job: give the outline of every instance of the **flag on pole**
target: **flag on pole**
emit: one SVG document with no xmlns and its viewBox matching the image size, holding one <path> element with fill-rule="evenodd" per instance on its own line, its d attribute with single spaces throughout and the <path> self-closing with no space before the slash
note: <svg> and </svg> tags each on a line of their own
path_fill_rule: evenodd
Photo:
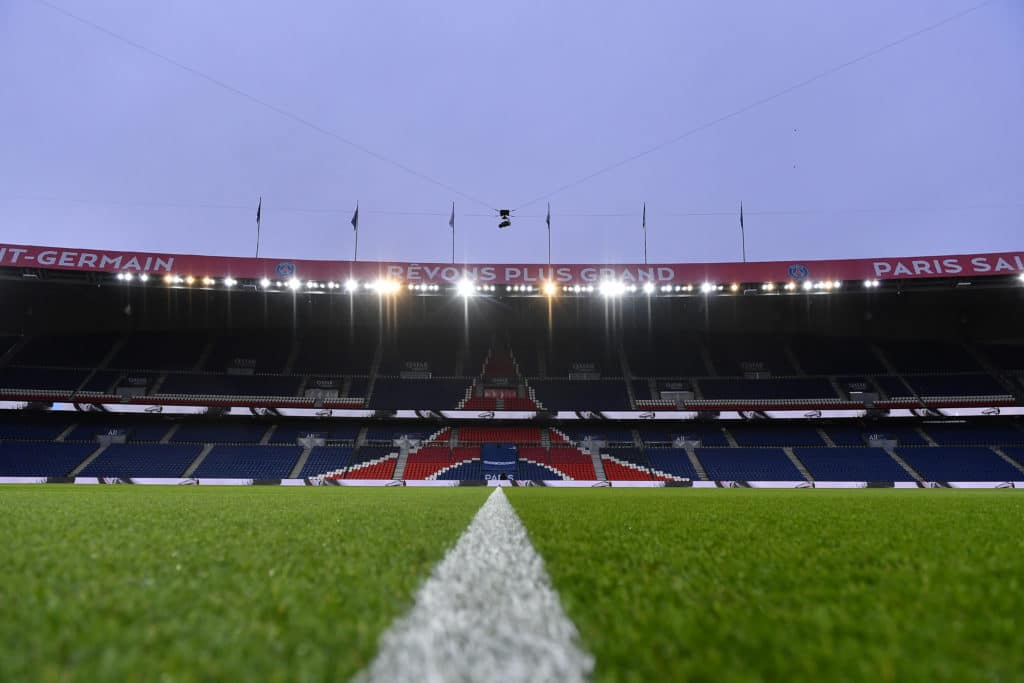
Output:
<svg viewBox="0 0 1024 683">
<path fill-rule="evenodd" d="M 643 205 L 642 220 L 642 228 L 645 232 L 646 230 L 646 205 L 645 201 Z"/>
<path fill-rule="evenodd" d="M 551 225 L 551 218 L 550 203 L 548 203 L 547 207 L 546 222 L 547 228 L 550 233 Z"/>
<path fill-rule="evenodd" d="M 741 232 L 744 228 L 743 207 L 742 201 L 741 200 L 740 210 L 739 223 L 740 221 Z"/>
<path fill-rule="evenodd" d="M 354 213 L 350 222 L 352 224 L 354 231 L 358 231 L 359 215 L 359 206 L 357 200 L 357 205 L 355 209 Z"/>
<path fill-rule="evenodd" d="M 257 232 L 256 253 L 256 257 L 259 258 L 260 238 L 261 214 L 262 196 L 260 196 L 256 215 Z"/>
<path fill-rule="evenodd" d="M 450 228 L 454 231 L 455 227 L 455 202 L 453 202 L 450 216 L 449 223 Z"/>
</svg>

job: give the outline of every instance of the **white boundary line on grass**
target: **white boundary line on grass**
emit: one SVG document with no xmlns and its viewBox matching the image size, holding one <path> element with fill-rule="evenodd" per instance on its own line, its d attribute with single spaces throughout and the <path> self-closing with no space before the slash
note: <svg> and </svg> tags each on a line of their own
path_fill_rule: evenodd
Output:
<svg viewBox="0 0 1024 683">
<path fill-rule="evenodd" d="M 525 528 L 500 487 L 489 496 L 455 546 L 446 555 L 418 591 L 414 606 L 380 637 L 378 655 L 368 668 L 353 679 L 359 683 L 398 682 L 432 683 L 445 681 L 570 682 L 587 680 L 593 669 L 594 658 L 580 648 L 577 630 L 564 611 L 537 552 L 530 543 Z"/>
</svg>

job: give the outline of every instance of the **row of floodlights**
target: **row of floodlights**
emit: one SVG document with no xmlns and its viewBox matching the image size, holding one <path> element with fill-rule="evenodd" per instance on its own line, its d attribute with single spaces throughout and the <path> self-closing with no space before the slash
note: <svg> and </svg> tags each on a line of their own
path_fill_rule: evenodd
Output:
<svg viewBox="0 0 1024 683">
<path fill-rule="evenodd" d="M 697 291 L 706 294 L 725 291 L 738 292 L 742 286 L 737 283 L 729 285 L 707 282 L 697 285 L 692 284 L 680 285 L 665 284 L 658 286 L 649 281 L 642 285 L 630 284 L 608 279 L 596 285 L 561 285 L 548 281 L 538 285 L 506 285 L 504 291 L 519 293 L 542 293 L 548 296 L 553 296 L 560 292 L 577 294 L 597 292 L 606 297 L 613 297 L 641 291 L 649 295 L 659 291 L 663 293 L 690 293 Z M 296 278 L 281 281 L 264 278 L 258 282 L 263 289 L 320 290 L 342 290 L 353 294 L 360 290 L 373 291 L 379 294 L 394 294 L 402 289 L 402 284 L 396 280 L 384 279 L 362 283 L 353 279 L 342 282 L 303 281 Z M 771 292 L 781 289 L 787 291 L 834 291 L 843 288 L 843 282 L 838 280 L 810 281 L 799 283 L 792 281 L 781 284 L 766 282 L 759 287 L 762 292 Z M 463 279 L 456 283 L 455 288 L 459 295 L 467 297 L 480 293 L 493 293 L 498 289 L 495 285 L 478 284 L 471 280 Z M 200 278 L 167 274 L 162 278 L 166 285 L 193 285 L 197 283 L 207 287 L 216 286 L 217 280 L 208 276 Z M 410 291 L 425 292 L 436 292 L 441 290 L 441 285 L 408 283 L 407 287 Z M 117 280 L 129 282 L 137 278 L 141 283 L 150 280 L 148 275 L 123 272 L 116 275 Z M 237 280 L 229 276 L 221 279 L 220 283 L 225 287 L 230 288 L 238 284 Z M 867 289 L 879 288 L 880 280 L 864 280 L 863 285 Z M 1024 273 L 1019 277 L 1024 283 Z"/>
</svg>

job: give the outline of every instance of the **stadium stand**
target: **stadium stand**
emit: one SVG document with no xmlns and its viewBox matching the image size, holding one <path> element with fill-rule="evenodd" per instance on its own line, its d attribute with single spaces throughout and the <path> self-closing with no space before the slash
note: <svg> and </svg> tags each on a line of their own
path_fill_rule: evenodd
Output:
<svg viewBox="0 0 1024 683">
<path fill-rule="evenodd" d="M 466 380 L 418 379 L 377 378 L 370 401 L 370 407 L 376 409 L 454 409 L 464 396 L 467 385 Z"/>
<path fill-rule="evenodd" d="M 728 430 L 735 440 L 738 446 L 745 447 L 772 446 L 778 447 L 797 446 L 822 446 L 826 444 L 814 427 L 781 425 L 758 425 L 738 424 L 727 426 Z"/>
<path fill-rule="evenodd" d="M 639 449 L 615 448 L 601 453 L 602 466 L 607 479 L 622 481 L 650 481 L 652 477 L 647 459 Z"/>
<path fill-rule="evenodd" d="M 459 439 L 461 443 L 504 443 L 527 444 L 540 444 L 542 436 L 541 429 L 534 427 L 473 427 L 462 427 L 459 432 Z"/>
<path fill-rule="evenodd" d="M 627 411 L 631 409 L 625 382 L 620 380 L 531 380 L 530 385 L 538 402 L 544 407 L 550 410 L 587 410 L 610 411 Z"/>
<path fill-rule="evenodd" d="M 235 478 L 258 479 L 279 479 L 288 477 L 301 452 L 300 447 L 282 446 L 245 446 L 217 445 L 209 452 L 199 465 L 193 474 L 196 478 Z"/>
<path fill-rule="evenodd" d="M 113 477 L 138 477 L 169 478 L 180 477 L 188 467 L 202 451 L 202 445 L 169 445 L 148 443 L 146 444 L 111 444 L 80 472 L 80 476 Z"/>
<path fill-rule="evenodd" d="M 804 478 L 780 448 L 724 448 L 718 449 L 698 448 L 694 451 L 711 480 L 774 481 L 800 481 Z"/>
<path fill-rule="evenodd" d="M 88 456 L 98 448 L 95 444 L 74 444 L 43 442 L 0 442 L 0 476 L 65 477 Z"/>
<path fill-rule="evenodd" d="M 686 451 L 682 449 L 670 448 L 647 448 L 646 454 L 654 475 L 660 477 L 694 480 L 701 478 L 691 462 Z"/>
<path fill-rule="evenodd" d="M 839 399 L 830 381 L 825 378 L 766 378 L 762 379 L 702 379 L 697 381 L 706 399 L 751 399 L 755 400 L 770 399 L 786 399 L 790 400 L 809 399 Z"/>
<path fill-rule="evenodd" d="M 671 445 L 678 439 L 682 439 L 699 442 L 701 446 L 716 447 L 726 447 L 730 445 L 721 425 L 717 424 L 697 423 L 681 424 L 671 428 L 643 428 L 639 430 L 640 437 L 645 444 L 650 445 L 654 444 Z"/>
<path fill-rule="evenodd" d="M 299 474 L 300 479 L 322 475 L 346 468 L 350 465 L 354 449 L 350 446 L 316 446 L 311 449 L 308 457 Z"/>
<path fill-rule="evenodd" d="M 1021 478 L 1021 473 L 988 448 L 978 447 L 920 447 L 918 448 L 897 448 L 898 454 L 926 480 L 942 482 L 951 481 L 1010 481 Z"/>
<path fill-rule="evenodd" d="M 826 481 L 849 481 L 882 482 L 912 481 L 913 477 L 905 470 L 886 452 L 879 448 L 852 448 L 794 448 L 795 454 L 815 480 Z"/>
<path fill-rule="evenodd" d="M 231 422 L 220 420 L 205 420 L 196 422 L 183 422 L 171 436 L 170 441 L 176 443 L 259 443 L 269 427 L 265 424 L 249 422 Z"/>
</svg>

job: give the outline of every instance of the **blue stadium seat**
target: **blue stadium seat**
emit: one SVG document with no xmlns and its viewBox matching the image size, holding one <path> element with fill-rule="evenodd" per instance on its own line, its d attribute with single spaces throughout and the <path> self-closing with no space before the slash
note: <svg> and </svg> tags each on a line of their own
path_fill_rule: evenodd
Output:
<svg viewBox="0 0 1024 683">
<path fill-rule="evenodd" d="M 790 400 L 813 399 L 838 399 L 837 393 L 828 379 L 824 378 L 768 378 L 764 379 L 703 379 L 697 380 L 706 400 Z"/>
<path fill-rule="evenodd" d="M 918 395 L 925 397 L 935 396 L 948 397 L 973 396 L 1005 396 L 1010 394 L 994 377 L 985 374 L 961 374 L 957 375 L 935 375 L 909 376 L 905 378 L 907 382 Z"/>
<path fill-rule="evenodd" d="M 543 465 L 523 460 L 519 460 L 517 467 L 517 471 L 516 478 L 523 480 L 562 480 L 567 478 L 555 469 Z"/>
<path fill-rule="evenodd" d="M 781 449 L 767 448 L 698 448 L 695 453 L 711 480 L 778 481 L 802 481 L 803 477 Z"/>
<path fill-rule="evenodd" d="M 140 477 L 169 478 L 180 477 L 202 450 L 202 445 L 125 444 L 112 444 L 81 472 L 81 476 L 110 477 Z"/>
<path fill-rule="evenodd" d="M 98 435 L 109 433 L 114 430 L 125 430 L 127 442 L 159 442 L 170 428 L 170 424 L 163 421 L 144 422 L 140 421 L 127 421 L 119 422 L 114 420 L 106 421 L 100 422 L 90 422 L 77 425 L 64 440 L 69 441 L 78 441 L 95 442 Z"/>
<path fill-rule="evenodd" d="M 320 434 L 328 441 L 337 441 L 350 442 L 355 441 L 361 428 L 358 424 L 339 424 L 330 420 L 308 421 L 300 421 L 291 420 L 278 423 L 270 438 L 268 443 L 295 445 L 300 436 L 311 433 Z"/>
<path fill-rule="evenodd" d="M 645 444 L 657 443 L 662 444 L 672 444 L 676 438 L 684 438 L 700 441 L 702 446 L 709 447 L 727 447 L 729 444 L 722 428 L 717 424 L 684 423 L 671 428 L 646 428 L 640 430 L 640 435 Z"/>
<path fill-rule="evenodd" d="M 1009 426 L 987 426 L 968 424 L 951 424 L 947 425 L 933 424 L 927 424 L 924 429 L 934 441 L 941 445 L 983 445 L 987 446 L 998 445 L 1024 445 L 1024 432 Z"/>
<path fill-rule="evenodd" d="M 0 389 L 17 390 L 58 391 L 74 391 L 80 386 L 89 374 L 89 369 L 77 369 L 34 367 L 5 367 L 0 370 Z"/>
<path fill-rule="evenodd" d="M 351 462 L 354 447 L 348 446 L 326 446 L 312 448 L 309 457 L 299 474 L 300 479 L 327 473 L 349 466 Z"/>
<path fill-rule="evenodd" d="M 32 442 L 0 442 L 0 475 L 7 476 L 65 477 L 89 455 L 99 447 L 95 444 L 79 444 Z"/>
<path fill-rule="evenodd" d="M 866 482 L 913 481 L 912 477 L 881 448 L 795 448 L 794 452 L 815 480 L 826 481 L 862 481 Z"/>
<path fill-rule="evenodd" d="M 685 449 L 665 448 L 648 448 L 646 452 L 651 467 L 656 471 L 687 479 L 696 480 L 701 479 L 690 461 Z"/>
<path fill-rule="evenodd" d="M 229 446 L 221 445 L 213 448 L 200 464 L 192 476 L 199 478 L 281 479 L 288 477 L 298 458 L 302 449 L 298 447 L 282 446 Z"/>
<path fill-rule="evenodd" d="M 481 460 L 477 459 L 468 462 L 464 462 L 438 474 L 435 479 L 442 480 L 458 480 L 479 481 L 484 479 Z"/>
<path fill-rule="evenodd" d="M 802 426 L 791 426 L 784 423 L 768 425 L 753 425 L 740 423 L 726 427 L 733 436 L 737 444 L 742 447 L 773 446 L 781 447 L 804 446 L 824 446 L 825 443 L 815 428 Z"/>
<path fill-rule="evenodd" d="M 0 422 L 0 440 L 47 441 L 51 441 L 61 434 L 72 422 L 72 416 L 66 416 L 66 421 L 51 419 L 43 419 L 17 414 L 14 414 Z"/>
<path fill-rule="evenodd" d="M 377 409 L 454 409 L 465 395 L 469 380 L 420 380 L 380 378 L 376 380 L 370 402 L 370 407 Z"/>
<path fill-rule="evenodd" d="M 560 380 L 533 380 L 529 383 L 535 392 L 537 400 L 550 410 L 585 410 L 624 411 L 631 410 L 625 382 L 621 380 L 582 380 L 578 381 Z"/>
<path fill-rule="evenodd" d="M 921 447 L 917 448 L 898 448 L 897 453 L 927 481 L 1009 481 L 1021 479 L 1021 473 L 989 449 L 981 447 Z"/>
<path fill-rule="evenodd" d="M 183 423 L 170 439 L 173 443 L 258 443 L 268 428 L 267 424 L 244 422 L 226 422 L 214 420 L 200 422 Z"/>
</svg>

